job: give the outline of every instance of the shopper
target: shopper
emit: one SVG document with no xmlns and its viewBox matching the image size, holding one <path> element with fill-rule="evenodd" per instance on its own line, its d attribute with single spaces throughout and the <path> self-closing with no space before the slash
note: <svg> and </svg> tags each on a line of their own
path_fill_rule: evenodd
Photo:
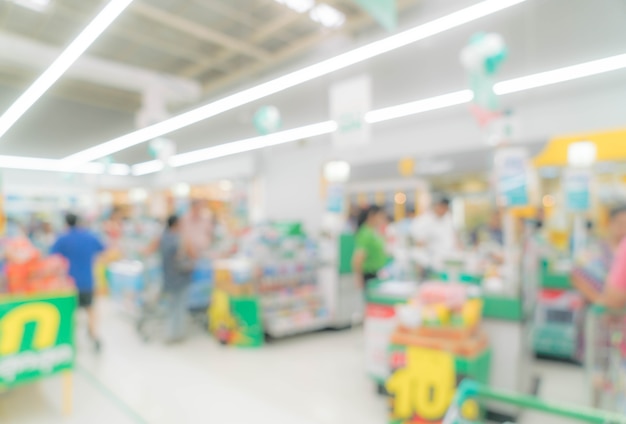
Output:
<svg viewBox="0 0 626 424">
<path fill-rule="evenodd" d="M 51 253 L 61 255 L 69 261 L 69 274 L 73 279 L 78 291 L 79 307 L 86 310 L 88 318 L 88 332 L 97 353 L 101 348 L 101 343 L 98 336 L 96 311 L 94 305 L 94 264 L 98 255 L 104 251 L 104 245 L 93 233 L 79 226 L 79 216 L 69 213 L 65 218 L 68 230 L 57 239 L 51 249 Z"/>
<path fill-rule="evenodd" d="M 422 266 L 428 269 L 436 269 L 441 267 L 443 259 L 449 254 L 457 248 L 457 238 L 450 212 L 450 200 L 446 197 L 442 195 L 435 203 L 431 210 L 415 218 L 412 225 L 411 233 L 416 246 L 421 252 L 417 255 Z"/>
<path fill-rule="evenodd" d="M 357 230 L 355 244 L 355 251 L 352 260 L 353 271 L 356 276 L 358 285 L 364 288 L 369 280 L 377 278 L 378 272 L 387 264 L 388 260 L 385 247 L 385 241 L 379 230 L 387 223 L 387 217 L 385 211 L 379 206 L 373 205 L 361 212 L 357 224 Z"/>
<path fill-rule="evenodd" d="M 189 212 L 181 219 L 181 228 L 183 237 L 194 251 L 194 256 L 200 257 L 202 254 L 206 253 L 211 246 L 213 235 L 213 223 L 210 211 L 206 209 L 204 203 L 197 199 L 192 201 Z"/>
<path fill-rule="evenodd" d="M 167 300 L 168 314 L 167 343 L 173 343 L 180 341 L 184 338 L 188 296 L 188 288 L 191 283 L 191 278 L 195 263 L 194 250 L 185 240 L 182 235 L 180 219 L 174 214 L 167 219 L 167 227 L 161 239 L 159 248 L 162 262 L 164 279 L 163 288 Z"/>
<path fill-rule="evenodd" d="M 609 220 L 606 237 L 602 238 L 590 238 L 586 247 L 576 255 L 571 275 L 571 280 L 573 285 L 584 297 L 588 303 L 596 303 L 602 301 L 602 295 L 605 289 L 605 283 L 608 279 L 611 268 L 613 266 L 615 254 L 621 242 L 626 236 L 626 206 L 616 208 L 610 211 Z M 619 259 L 615 265 L 618 266 L 620 261 Z M 616 269 L 616 273 L 621 272 Z"/>
<path fill-rule="evenodd" d="M 122 247 L 122 241 L 124 230 L 124 222 L 125 218 L 123 210 L 118 207 L 114 207 L 111 212 L 108 219 L 104 223 L 104 232 L 108 249 L 115 251 L 119 251 Z"/>
</svg>

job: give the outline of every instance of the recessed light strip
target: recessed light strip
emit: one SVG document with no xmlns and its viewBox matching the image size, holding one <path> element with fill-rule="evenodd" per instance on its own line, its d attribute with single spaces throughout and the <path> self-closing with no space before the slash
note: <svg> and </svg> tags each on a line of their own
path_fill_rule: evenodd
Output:
<svg viewBox="0 0 626 424">
<path fill-rule="evenodd" d="M 355 49 L 267 82 L 234 94 L 158 123 L 92 147 L 67 157 L 67 161 L 84 162 L 93 161 L 207 119 L 241 106 L 342 69 L 427 38 L 463 25 L 521 3 L 526 0 L 487 0 L 397 34 Z"/>
<path fill-rule="evenodd" d="M 369 123 L 376 123 L 429 111 L 445 108 L 470 102 L 473 98 L 473 92 L 470 90 L 461 90 L 456 92 L 425 99 L 385 108 L 371 111 L 366 114 L 364 120 Z"/>
<path fill-rule="evenodd" d="M 568 81 L 626 68 L 626 54 L 622 54 L 606 58 L 544 72 L 500 82 L 494 85 L 494 92 L 499 95 L 504 95 Z"/>
<path fill-rule="evenodd" d="M 545 72 L 543 72 L 498 83 L 495 87 L 502 87 L 499 94 L 509 94 L 595 75 L 626 68 L 626 54 L 623 54 L 607 58 Z M 473 98 L 472 91 L 466 89 L 438 96 L 371 111 L 365 114 L 365 120 L 372 124 L 463 104 L 471 102 Z M 185 153 L 174 156 L 173 161 L 177 166 L 213 159 L 223 155 L 214 156 L 206 152 L 218 152 L 222 146 L 227 150 L 239 143 L 246 143 L 250 148 L 242 151 L 247 151 L 265 147 L 262 141 L 270 135 L 225 144 Z M 156 172 L 161 169 L 138 174 L 134 171 L 146 166 L 158 167 L 152 163 L 157 161 L 150 161 L 133 166 L 133 175 L 144 175 L 151 172 Z M 310 127 L 309 126 L 289 130 L 293 132 Z M 229 154 L 239 153 L 237 150 Z M 275 137 L 283 133 L 276 133 Z M 189 159 L 176 159 L 181 157 Z M 298 140 L 294 137 L 291 141 Z"/>
<path fill-rule="evenodd" d="M 336 130 L 336 124 L 330 121 L 297 128 L 265 136 L 251 138 L 175 155 L 172 159 L 172 166 L 181 166 L 275 145 L 299 140 L 303 138 L 332 133 Z M 609 72 L 626 68 L 626 53 L 611 57 L 504 81 L 496 84 L 496 91 L 502 94 L 510 94 Z M 372 124 L 457 105 L 466 104 L 473 100 L 470 90 L 460 90 L 452 93 L 371 111 L 366 114 L 365 119 Z M 0 156 L 0 167 L 15 169 L 68 172 L 102 173 L 107 172 L 103 165 L 96 163 L 79 164 L 70 166 L 62 160 L 9 156 Z M 136 176 L 157 172 L 163 169 L 163 163 L 157 160 L 132 165 L 132 174 Z M 129 166 L 124 164 L 112 164 L 107 171 L 114 175 L 129 175 Z"/>
<path fill-rule="evenodd" d="M 111 0 L 80 34 L 60 55 L 50 66 L 9 108 L 0 118 L 0 139 L 23 115 L 67 70 L 122 12 L 126 9 L 133 0 Z"/>
<path fill-rule="evenodd" d="M 173 156 L 169 161 L 169 165 L 173 167 L 179 167 L 209 160 L 283 144 L 304 139 L 332 133 L 337 130 L 337 125 L 333 120 L 309 125 L 264 136 L 260 136 L 228 143 L 218 145 Z M 160 171 L 164 166 L 159 160 L 152 160 L 132 166 L 132 175 L 139 176 Z"/>
</svg>

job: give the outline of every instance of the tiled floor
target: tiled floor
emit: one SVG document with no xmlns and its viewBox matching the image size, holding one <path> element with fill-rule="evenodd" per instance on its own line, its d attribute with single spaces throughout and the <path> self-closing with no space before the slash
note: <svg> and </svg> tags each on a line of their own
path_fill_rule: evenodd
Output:
<svg viewBox="0 0 626 424">
<path fill-rule="evenodd" d="M 111 309 L 104 308 L 103 328 L 105 345 L 102 355 L 96 356 L 82 343 L 75 375 L 75 407 L 72 415 L 65 419 L 61 413 L 60 379 L 55 379 L 0 395 L 0 423 L 14 424 L 111 424 L 197 424 L 212 423 L 237 424 L 241 423 L 304 424 L 385 424 L 387 420 L 385 400 L 375 394 L 374 386 L 364 375 L 362 332 L 358 329 L 341 332 L 327 332 L 282 340 L 257 350 L 240 350 L 221 347 L 205 335 L 197 332 L 185 344 L 168 346 L 158 342 L 144 343 L 138 338 L 131 325 Z M 544 377 L 541 394 L 551 399 L 581 405 L 585 400 L 583 372 L 577 367 L 542 362 L 536 369 Z M 529 423 L 555 424 L 561 421 L 527 414 L 522 422 Z"/>
</svg>

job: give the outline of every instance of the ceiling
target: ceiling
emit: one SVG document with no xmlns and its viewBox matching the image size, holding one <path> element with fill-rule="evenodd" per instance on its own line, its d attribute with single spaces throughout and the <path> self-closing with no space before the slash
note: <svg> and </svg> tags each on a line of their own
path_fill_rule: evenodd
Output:
<svg viewBox="0 0 626 424">
<path fill-rule="evenodd" d="M 368 72 L 373 78 L 373 107 L 376 109 L 461 89 L 468 85 L 457 56 L 474 32 L 487 30 L 503 34 L 511 53 L 498 78 L 506 79 L 626 52 L 626 3 L 622 0 L 530 0 L 517 7 L 398 50 L 170 134 L 180 153 L 255 135 L 251 114 L 262 104 L 274 104 L 280 109 L 285 129 L 328 119 L 328 88 L 333 82 Z M 168 76 L 176 76 L 202 85 L 204 95 L 193 103 L 176 105 L 171 114 L 275 76 L 384 36 L 381 29 L 350 0 L 323 0 L 346 13 L 347 23 L 339 30 L 328 30 L 272 0 L 136 0 L 93 45 L 85 54 Z M 68 73 L 1 139 L 0 154 L 60 158 L 135 129 L 135 115 L 141 104 L 140 93 L 76 79 Z M 504 103 L 519 112 L 524 137 L 532 141 L 544 140 L 554 131 L 586 131 L 591 126 L 613 125 L 624 120 L 618 111 L 595 107 L 623 97 L 624 74 L 618 72 L 579 83 L 566 84 L 504 98 Z M 381 142 L 390 147 L 382 152 L 394 150 L 401 144 L 414 143 L 416 148 L 457 146 L 482 136 L 465 108 L 453 108 L 375 126 L 372 147 L 357 153 L 361 161 L 382 160 L 376 148 Z M 40 14 L 0 0 L 0 39 L 3 34 L 15 34 L 59 48 L 69 43 L 104 4 L 104 0 L 54 0 L 49 12 Z M 400 29 L 411 27 L 473 4 L 479 0 L 401 0 Z M 5 110 L 40 71 L 22 69 L 0 59 L 0 111 Z M 137 163 L 150 158 L 145 144 L 114 155 L 116 162 Z M 577 116 L 585 115 L 585 119 L 571 119 L 566 116 L 550 116 L 544 111 L 577 107 Z M 550 108 L 559 99 L 569 100 Z M 587 25 L 590 20 L 604 25 Z"/>
<path fill-rule="evenodd" d="M 298 13 L 274 0 L 136 0 L 106 31 L 88 50 L 89 55 L 119 63 L 194 80 L 202 85 L 204 93 L 208 94 L 297 57 L 337 34 L 355 34 L 373 24 L 372 19 L 352 0 L 324 0 L 345 15 L 345 24 L 336 29 L 327 28 L 310 19 L 307 14 Z M 35 11 L 12 2 L 21 0 L 0 0 L 0 31 L 22 36 L 59 48 L 68 45 L 105 4 L 106 0 L 50 0 L 50 5 L 42 12 Z M 30 75 L 21 75 L 20 70 L 0 66 L 0 83 L 21 85 L 32 79 Z M 112 90 L 109 100 L 104 92 L 97 95 L 105 106 L 122 106 L 130 100 L 131 106 L 137 103 L 137 98 Z M 63 95 L 80 100 L 78 93 L 85 87 L 69 87 L 59 91 Z M 418 0 L 401 0 L 401 7 L 406 8 Z M 126 97 L 116 102 L 121 95 Z"/>
</svg>

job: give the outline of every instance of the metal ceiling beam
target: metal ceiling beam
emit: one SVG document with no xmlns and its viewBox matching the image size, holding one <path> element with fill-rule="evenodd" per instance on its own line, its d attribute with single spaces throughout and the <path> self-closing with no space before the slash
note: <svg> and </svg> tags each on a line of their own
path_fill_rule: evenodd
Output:
<svg viewBox="0 0 626 424">
<path fill-rule="evenodd" d="M 132 114 L 136 112 L 141 106 L 141 96 L 139 93 L 116 89 L 74 80 L 70 80 L 64 79 L 50 89 L 49 93 L 54 97 L 65 100 L 68 100 L 85 105 L 101 108 L 125 112 Z M 0 86 L 5 86 L 22 90 L 28 86 L 32 80 L 36 77 L 36 73 L 26 73 L 22 70 L 5 68 L 0 74 Z"/>
<path fill-rule="evenodd" d="M 249 16 L 229 6 L 223 2 L 220 2 L 215 0 L 211 1 L 203 0 L 191 0 L 197 5 L 206 8 L 206 9 L 214 11 L 223 16 L 247 26 L 250 28 L 254 28 L 257 26 L 257 22 Z"/>
<path fill-rule="evenodd" d="M 211 29 L 202 25 L 177 16 L 144 3 L 138 2 L 134 2 L 130 9 L 134 12 L 148 19 L 199 39 L 231 49 L 236 50 L 244 54 L 255 58 L 263 62 L 270 61 L 270 55 L 264 51 L 227 35 Z"/>
<path fill-rule="evenodd" d="M 270 64 L 258 63 L 247 67 L 237 72 L 231 73 L 224 77 L 203 86 L 205 94 L 213 91 L 219 88 L 230 85 L 239 80 L 263 71 L 288 59 L 301 53 L 328 38 L 342 32 L 350 32 L 358 30 L 374 22 L 373 18 L 367 14 L 363 14 L 349 22 L 337 31 L 322 31 L 302 39 L 293 45 L 288 46 L 272 56 Z M 415 2 L 415 0 L 398 0 L 398 10 L 402 11 Z"/>
<path fill-rule="evenodd" d="M 161 40 L 157 40 L 148 34 L 128 29 L 122 26 L 117 25 L 109 28 L 109 32 L 126 40 L 136 42 L 145 46 L 177 58 L 181 58 L 193 62 L 198 62 L 199 58 L 197 52 L 182 48 L 182 46 Z M 85 19 L 85 15 L 70 7 L 60 2 L 55 4 L 54 10 L 60 15 L 64 17 L 75 21 L 79 23 L 83 23 Z M 55 15 L 49 14 L 50 19 Z"/>
<path fill-rule="evenodd" d="M 237 55 L 231 51 L 226 51 L 213 57 L 207 57 L 195 64 L 188 67 L 178 74 L 186 78 L 195 78 L 211 69 L 225 70 L 224 63 Z M 265 40 L 278 31 L 298 21 L 302 15 L 296 13 L 288 10 L 278 18 L 254 33 L 248 41 L 252 44 L 256 44 Z"/>
<path fill-rule="evenodd" d="M 197 100 L 200 94 L 201 89 L 198 83 L 194 81 L 177 77 L 87 55 L 82 55 L 66 73 L 67 77 L 117 89 L 142 93 L 157 86 L 169 103 L 174 104 L 178 103 L 187 104 Z M 25 37 L 0 32 L 0 62 L 5 66 L 13 66 L 25 69 L 40 70 L 43 65 L 51 63 L 59 54 L 59 48 L 36 42 Z"/>
</svg>

